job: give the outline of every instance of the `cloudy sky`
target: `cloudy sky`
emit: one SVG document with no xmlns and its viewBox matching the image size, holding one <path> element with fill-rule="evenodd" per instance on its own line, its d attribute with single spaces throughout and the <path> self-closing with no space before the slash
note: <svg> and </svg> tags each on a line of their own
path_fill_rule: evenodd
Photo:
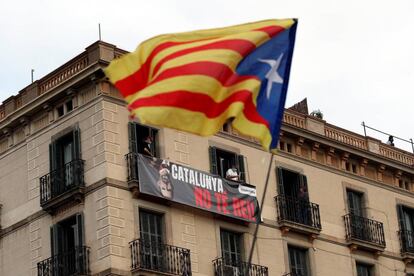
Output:
<svg viewBox="0 0 414 276">
<path fill-rule="evenodd" d="M 30 69 L 35 68 L 35 79 L 40 78 L 84 50 L 89 45 L 98 39 L 98 23 L 101 23 L 103 40 L 129 51 L 134 50 L 138 43 L 158 34 L 224 26 L 265 19 L 294 17 L 299 19 L 299 23 L 288 94 L 287 107 L 306 97 L 311 110 L 320 109 L 329 123 L 363 134 L 361 122 L 407 140 L 414 137 L 414 119 L 412 115 L 414 108 L 414 19 L 414 0 L 381 1 L 361 0 L 334 1 L 330 0 L 297 1 L 261 0 L 250 1 L 218 0 L 199 1 L 195 0 L 110 1 L 104 0 L 77 0 L 65 1 L 47 0 L 29 1 L 15 0 L 0 2 L 0 102 L 16 93 L 30 83 Z M 395 145 L 411 151 L 411 145 L 397 140 Z M 368 131 L 368 135 L 387 140 L 387 136 Z"/>
</svg>

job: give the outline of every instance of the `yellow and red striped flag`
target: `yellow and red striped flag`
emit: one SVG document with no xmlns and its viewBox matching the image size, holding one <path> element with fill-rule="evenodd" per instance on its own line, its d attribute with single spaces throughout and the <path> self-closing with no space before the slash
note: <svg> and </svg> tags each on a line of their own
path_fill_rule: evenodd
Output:
<svg viewBox="0 0 414 276">
<path fill-rule="evenodd" d="M 132 116 L 137 117 L 142 123 L 168 127 L 204 136 L 212 135 L 219 131 L 224 122 L 230 118 L 234 118 L 231 125 L 241 133 L 259 139 L 266 150 L 276 148 L 283 113 L 295 37 L 297 21 L 293 19 L 270 20 L 223 28 L 157 36 L 142 43 L 134 52 L 112 61 L 105 71 L 106 75 L 125 98 Z"/>
</svg>

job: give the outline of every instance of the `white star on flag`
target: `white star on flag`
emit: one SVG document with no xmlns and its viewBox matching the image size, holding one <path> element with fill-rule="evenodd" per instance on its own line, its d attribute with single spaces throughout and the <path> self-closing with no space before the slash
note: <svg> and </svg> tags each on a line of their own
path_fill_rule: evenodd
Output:
<svg viewBox="0 0 414 276">
<path fill-rule="evenodd" d="M 268 100 L 270 97 L 271 92 L 273 83 L 278 83 L 282 84 L 283 83 L 283 79 L 282 78 L 277 71 L 280 65 L 283 55 L 283 53 L 280 55 L 277 60 L 267 59 L 258 59 L 258 61 L 268 64 L 271 68 L 270 69 L 265 76 L 268 81 L 267 85 L 266 96 Z"/>
</svg>

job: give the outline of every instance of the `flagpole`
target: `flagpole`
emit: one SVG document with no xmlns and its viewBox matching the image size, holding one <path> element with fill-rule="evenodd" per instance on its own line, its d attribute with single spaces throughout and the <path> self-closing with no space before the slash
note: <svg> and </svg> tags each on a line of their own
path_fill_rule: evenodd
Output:
<svg viewBox="0 0 414 276">
<path fill-rule="evenodd" d="M 260 220 L 257 224 L 256 222 L 256 227 L 253 235 L 253 239 L 250 251 L 249 253 L 248 266 L 252 265 L 251 264 L 254 249 L 257 238 L 258 231 L 261 221 L 261 216 L 265 198 L 266 193 L 268 185 L 270 173 L 273 161 L 274 154 L 271 152 L 270 151 L 271 156 L 267 172 L 266 180 L 263 192 L 259 209 L 258 216 Z"/>
</svg>

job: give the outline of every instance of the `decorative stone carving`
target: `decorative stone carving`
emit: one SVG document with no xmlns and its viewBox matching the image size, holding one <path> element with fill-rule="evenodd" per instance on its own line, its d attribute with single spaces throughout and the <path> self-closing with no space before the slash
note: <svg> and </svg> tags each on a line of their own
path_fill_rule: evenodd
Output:
<svg viewBox="0 0 414 276">
<path fill-rule="evenodd" d="M 305 138 L 303 137 L 298 137 L 298 138 L 296 142 L 296 151 L 295 151 L 297 155 L 301 155 L 301 147 L 302 147 L 305 140 Z"/>
</svg>

